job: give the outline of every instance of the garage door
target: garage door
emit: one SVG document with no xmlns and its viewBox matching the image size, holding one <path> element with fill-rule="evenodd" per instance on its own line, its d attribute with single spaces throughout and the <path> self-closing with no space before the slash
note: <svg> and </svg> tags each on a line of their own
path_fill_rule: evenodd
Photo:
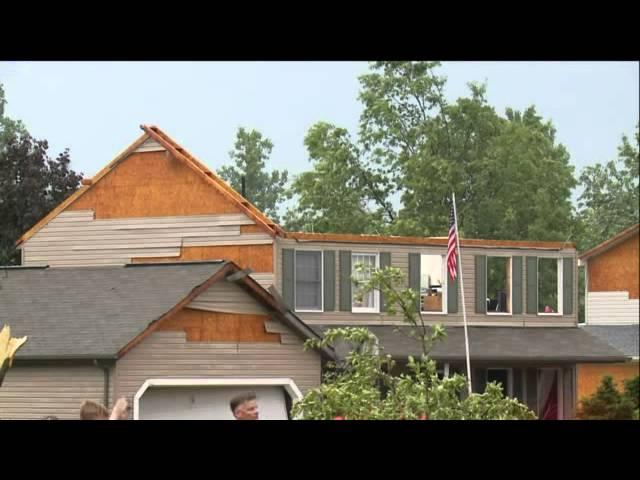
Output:
<svg viewBox="0 0 640 480">
<path fill-rule="evenodd" d="M 165 419 L 178 420 L 234 420 L 229 405 L 230 399 L 238 394 L 251 391 L 256 393 L 259 410 L 259 416 L 261 420 L 287 420 L 286 394 L 285 389 L 280 386 L 258 386 L 244 387 L 206 386 L 186 387 L 150 386 L 139 399 L 139 420 L 161 420 Z"/>
</svg>

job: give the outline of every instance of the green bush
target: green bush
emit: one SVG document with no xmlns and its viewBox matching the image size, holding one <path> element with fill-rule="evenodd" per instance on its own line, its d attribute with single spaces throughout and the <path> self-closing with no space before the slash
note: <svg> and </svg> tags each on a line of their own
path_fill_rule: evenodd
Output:
<svg viewBox="0 0 640 480">
<path fill-rule="evenodd" d="M 583 399 L 577 417 L 581 419 L 598 420 L 629 420 L 634 418 L 635 410 L 637 410 L 637 396 L 635 405 L 631 394 L 627 388 L 622 395 L 616 387 L 612 377 L 610 376 L 605 376 L 597 391 L 592 395 Z M 631 381 L 631 388 L 633 388 L 633 381 Z"/>
<path fill-rule="evenodd" d="M 351 346 L 351 350 L 341 365 L 329 364 L 320 387 L 308 391 L 303 398 L 294 405 L 293 413 L 296 418 L 309 419 L 352 419 L 356 420 L 397 419 L 536 419 L 535 414 L 516 400 L 504 397 L 501 387 L 493 383 L 487 385 L 485 392 L 468 394 L 466 377 L 457 374 L 447 378 L 438 378 L 435 361 L 428 357 L 433 344 L 447 335 L 442 325 L 428 327 L 418 306 L 418 293 L 406 288 L 407 280 L 398 268 L 387 267 L 371 271 L 367 282 L 354 281 L 358 286 L 356 297 L 361 298 L 364 293 L 377 288 L 385 298 L 385 310 L 389 315 L 401 314 L 409 329 L 406 334 L 415 340 L 423 352 L 419 359 L 408 357 L 407 369 L 400 373 L 394 373 L 396 364 L 389 355 L 384 355 L 376 337 L 367 328 L 337 328 L 326 331 L 322 340 L 310 340 L 305 343 L 305 348 L 317 348 L 323 346 L 335 346 L 339 341 Z M 356 271 L 364 271 L 363 265 L 355 265 Z"/>
<path fill-rule="evenodd" d="M 354 420 L 443 420 L 456 419 L 460 420 L 535 419 L 535 414 L 515 399 L 504 397 L 501 386 L 489 382 L 484 393 L 466 396 L 466 377 L 457 374 L 447 378 L 439 378 L 436 371 L 436 363 L 423 354 L 420 359 L 408 358 L 407 372 L 393 374 L 395 363 L 389 355 L 384 355 L 378 350 L 376 337 L 367 328 L 339 328 L 326 331 L 323 341 L 307 341 L 307 348 L 333 344 L 338 341 L 346 341 L 355 346 L 341 365 L 331 364 L 320 387 L 310 390 L 293 406 L 293 413 L 296 418 L 311 420 L 345 419 Z"/>
<path fill-rule="evenodd" d="M 628 380 L 624 380 L 625 395 L 632 401 L 635 406 L 636 412 L 640 407 L 640 376 L 636 376 L 635 378 Z"/>
</svg>

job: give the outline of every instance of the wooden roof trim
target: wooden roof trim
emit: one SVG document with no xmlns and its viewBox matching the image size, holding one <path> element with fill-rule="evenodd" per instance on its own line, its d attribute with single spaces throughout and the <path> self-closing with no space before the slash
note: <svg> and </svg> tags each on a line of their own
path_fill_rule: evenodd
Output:
<svg viewBox="0 0 640 480">
<path fill-rule="evenodd" d="M 199 171 L 203 173 L 208 181 L 216 186 L 244 211 L 259 224 L 265 227 L 269 233 L 274 232 L 281 235 L 285 233 L 281 227 L 270 219 L 261 211 L 250 202 L 232 188 L 214 172 L 205 165 L 160 129 L 156 126 L 141 125 L 141 128 L 166 148 L 171 147 L 175 151 Z"/>
<path fill-rule="evenodd" d="M 171 318 L 186 306 L 196 297 L 205 291 L 213 284 L 225 278 L 226 274 L 231 271 L 240 270 L 234 263 L 227 263 L 203 283 L 191 290 L 189 294 L 167 312 L 149 324 L 146 329 L 135 337 L 119 350 L 117 357 L 120 358 L 146 338 L 158 328 L 162 323 Z"/>
<path fill-rule="evenodd" d="M 225 189 L 221 189 L 217 183 L 213 182 L 211 176 L 213 173 L 204 171 L 200 168 L 195 163 L 185 156 L 175 147 L 156 132 L 146 126 L 142 126 L 148 134 L 166 148 L 171 155 L 191 169 L 208 183 L 217 188 L 220 193 L 232 202 L 238 206 L 241 211 L 251 218 L 271 236 L 274 237 L 277 233 L 271 228 L 258 216 L 243 204 L 236 199 Z"/>
<path fill-rule="evenodd" d="M 262 303 L 265 303 L 273 309 L 280 321 L 290 328 L 299 338 L 306 340 L 310 338 L 320 339 L 323 338 L 295 315 L 286 307 L 277 294 L 273 293 L 278 291 L 272 285 L 269 290 L 265 289 L 248 274 L 242 278 L 234 282 L 242 288 L 255 299 Z M 330 359 L 335 360 L 336 358 L 334 350 L 329 347 L 323 347 L 319 350 Z"/>
<path fill-rule="evenodd" d="M 20 237 L 16 242 L 17 247 L 29 239 L 56 217 L 75 201 L 79 198 L 88 190 L 94 186 L 97 182 L 114 168 L 119 162 L 125 158 L 148 139 L 150 137 L 145 133 L 137 139 L 122 151 L 102 169 L 92 177 L 90 185 L 82 185 L 71 195 L 52 210 Z"/>
<path fill-rule="evenodd" d="M 284 233 L 281 227 L 268 218 L 263 212 L 241 195 L 226 182 L 219 177 L 216 173 L 211 170 L 192 154 L 176 142 L 168 135 L 156 126 L 149 126 L 150 129 L 162 137 L 168 142 L 172 144 L 181 154 L 194 163 L 212 179 L 217 184 L 226 191 L 238 201 L 249 208 L 267 224 L 272 225 L 274 229 L 279 231 L 279 233 Z"/>
<path fill-rule="evenodd" d="M 287 232 L 285 238 L 294 239 L 298 241 L 318 241 L 352 243 L 390 244 L 401 245 L 446 246 L 448 241 L 447 237 L 419 237 L 397 236 L 371 235 L 309 233 L 305 232 Z M 575 248 L 575 244 L 571 242 L 518 241 L 504 240 L 460 239 L 461 246 L 472 247 L 526 248 L 556 250 L 560 250 L 566 248 Z"/>
<path fill-rule="evenodd" d="M 626 229 L 612 237 L 589 250 L 579 255 L 580 260 L 584 260 L 596 256 L 612 248 L 631 237 L 640 232 L 640 223 L 632 226 Z"/>
</svg>

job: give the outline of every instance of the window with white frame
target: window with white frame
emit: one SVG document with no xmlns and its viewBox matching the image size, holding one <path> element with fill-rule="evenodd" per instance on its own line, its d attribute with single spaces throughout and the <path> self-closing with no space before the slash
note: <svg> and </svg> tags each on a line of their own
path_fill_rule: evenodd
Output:
<svg viewBox="0 0 640 480">
<path fill-rule="evenodd" d="M 322 285 L 323 281 L 322 260 L 322 251 L 305 251 L 297 250 L 295 256 L 295 303 L 296 311 L 322 311 L 323 303 L 323 296 Z"/>
<path fill-rule="evenodd" d="M 352 277 L 354 281 L 352 284 L 352 312 L 368 312 L 375 313 L 379 312 L 379 290 L 373 290 L 363 293 L 359 287 L 360 282 L 365 282 L 369 280 L 374 269 L 378 268 L 379 264 L 378 255 L 369 253 L 352 253 Z"/>
<path fill-rule="evenodd" d="M 427 313 L 446 313 L 446 292 L 447 272 L 445 266 L 444 255 L 436 254 L 421 254 L 420 263 L 420 299 L 421 311 Z"/>
<path fill-rule="evenodd" d="M 562 314 L 562 264 L 561 259 L 555 258 L 538 258 L 538 280 L 537 284 L 538 292 L 538 314 Z"/>
<path fill-rule="evenodd" d="M 487 314 L 511 313 L 512 291 L 512 266 L 511 257 L 501 256 L 487 256 L 486 280 L 487 310 Z"/>
</svg>

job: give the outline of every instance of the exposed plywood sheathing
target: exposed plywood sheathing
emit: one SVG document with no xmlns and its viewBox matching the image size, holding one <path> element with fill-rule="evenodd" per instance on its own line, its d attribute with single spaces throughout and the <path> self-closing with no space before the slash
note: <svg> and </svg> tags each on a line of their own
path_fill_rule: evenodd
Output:
<svg viewBox="0 0 640 480">
<path fill-rule="evenodd" d="M 637 231 L 633 235 L 603 251 L 588 258 L 588 286 L 589 296 L 594 292 L 629 292 L 629 299 L 638 299 L 640 295 L 640 273 L 639 269 L 640 261 L 640 236 Z"/>
<path fill-rule="evenodd" d="M 241 209 L 226 199 L 224 195 L 195 173 L 182 162 L 165 152 L 141 152 L 132 154 L 116 168 L 107 174 L 79 199 L 69 206 L 68 211 L 94 209 L 97 219 L 104 219 L 215 214 L 242 213 Z"/>
<path fill-rule="evenodd" d="M 212 246 L 190 247 L 183 247 L 179 257 L 163 258 L 133 258 L 131 263 L 159 263 L 169 261 L 203 260 L 216 259 L 223 259 L 232 261 L 242 268 L 250 268 L 255 272 L 273 272 L 273 245 L 231 245 L 229 246 Z"/>
<path fill-rule="evenodd" d="M 187 341 L 208 342 L 218 341 L 223 342 L 280 342 L 280 335 L 276 333 L 270 333 L 265 330 L 265 322 L 269 320 L 269 316 L 264 315 L 211 312 L 186 308 L 159 326 L 158 331 L 185 331 Z"/>
</svg>

